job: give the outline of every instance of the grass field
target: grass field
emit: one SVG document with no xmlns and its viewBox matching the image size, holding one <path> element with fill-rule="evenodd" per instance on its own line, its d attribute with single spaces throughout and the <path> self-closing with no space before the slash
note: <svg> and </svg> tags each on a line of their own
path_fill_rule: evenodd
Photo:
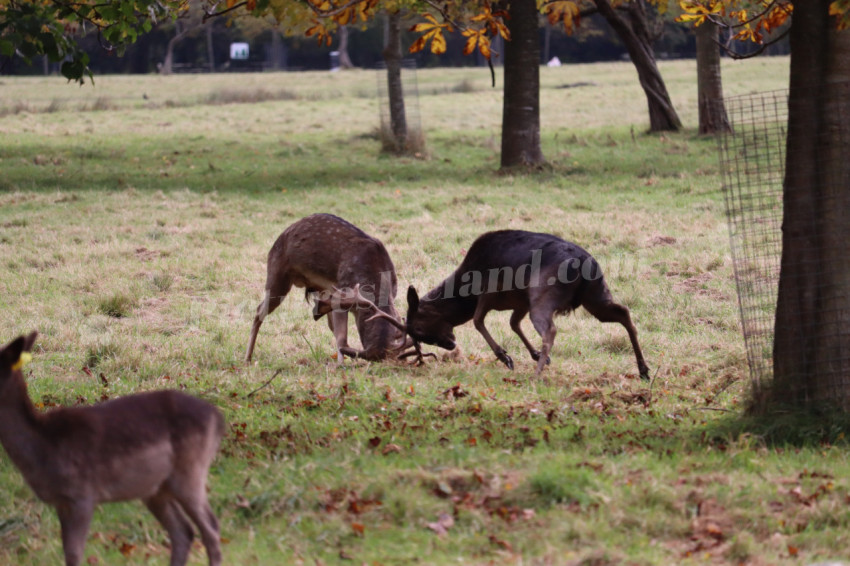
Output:
<svg viewBox="0 0 850 566">
<path fill-rule="evenodd" d="M 850 557 L 850 467 L 843 433 L 814 421 L 800 423 L 795 442 L 773 443 L 746 427 L 747 376 L 714 140 L 696 136 L 696 81 L 693 61 L 664 62 L 662 72 L 687 129 L 682 134 L 646 135 L 646 104 L 631 65 L 616 63 L 542 69 L 543 147 L 550 164 L 537 174 L 498 173 L 501 96 L 484 69 L 420 70 L 418 106 L 428 151 L 419 158 L 393 158 L 378 153 L 376 72 L 96 77 L 95 86 L 72 86 L 57 78 L 1 78 L 0 86 L 0 325 L 3 342 L 36 328 L 41 335 L 27 374 L 31 396 L 42 407 L 79 404 L 155 388 L 182 388 L 218 405 L 230 427 L 211 475 L 211 502 L 221 521 L 227 564 L 797 564 Z M 262 326 L 252 366 L 242 363 L 253 313 L 263 294 L 266 253 L 277 235 L 295 220 L 319 210 L 338 214 L 386 242 L 401 283 L 425 291 L 451 272 L 477 234 L 497 228 L 519 228 L 553 233 L 586 247 L 602 264 L 615 297 L 631 309 L 654 381 L 640 382 L 625 331 L 579 312 L 560 319 L 551 363 L 541 380 L 503 313 L 489 315 L 487 327 L 517 362 L 513 373 L 500 364 L 470 323 L 457 331 L 461 353 L 420 367 L 348 361 L 339 369 L 325 322 L 314 323 L 301 293 L 293 292 Z M 3 455 L 0 468 L 0 564 L 60 564 L 59 523 Z M 138 502 L 102 507 L 95 516 L 87 548 L 88 564 L 165 564 L 165 534 Z M 724 66 L 727 95 L 786 88 L 788 59 L 772 57 Z M 191 563 L 207 561 L 198 544 Z"/>
</svg>

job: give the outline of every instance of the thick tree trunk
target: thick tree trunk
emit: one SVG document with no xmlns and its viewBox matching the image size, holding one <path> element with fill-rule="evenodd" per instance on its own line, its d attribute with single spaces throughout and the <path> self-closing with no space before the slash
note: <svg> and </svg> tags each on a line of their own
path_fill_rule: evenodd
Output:
<svg viewBox="0 0 850 566">
<path fill-rule="evenodd" d="M 538 12 L 535 0 L 511 0 L 509 7 L 510 18 L 506 21 L 512 39 L 505 43 L 503 117 L 502 122 L 501 167 L 541 164 L 545 161 L 540 145 L 539 84 L 540 51 L 538 33 Z"/>
<path fill-rule="evenodd" d="M 638 73 L 640 83 L 646 94 L 649 109 L 650 131 L 678 131 L 681 127 L 681 122 L 674 108 L 658 68 L 652 46 L 652 39 L 647 29 L 645 8 L 643 0 L 631 0 L 628 4 L 629 21 L 619 14 L 608 0 L 593 0 L 599 12 L 611 26 L 623 42 Z"/>
<path fill-rule="evenodd" d="M 791 66 L 786 167 L 783 194 L 783 245 L 775 325 L 773 394 L 768 401 L 799 406 L 834 406 L 850 412 L 850 260 L 850 120 L 850 31 L 837 32 L 828 15 L 830 0 L 814 0 L 796 4 L 791 31 Z"/>
<path fill-rule="evenodd" d="M 731 131 L 723 99 L 720 55 L 717 40 L 719 36 L 719 30 L 716 26 L 709 23 L 705 23 L 696 28 L 696 49 L 698 88 L 699 134 L 712 134 Z"/>
<path fill-rule="evenodd" d="M 387 12 L 387 21 L 385 43 L 383 56 L 387 69 L 387 79 L 391 135 L 394 143 L 396 152 L 404 152 L 407 146 L 408 130 L 405 109 L 404 97 L 401 73 L 402 63 L 401 34 L 401 12 Z"/>
<path fill-rule="evenodd" d="M 340 26 L 337 33 L 339 40 L 338 46 L 339 58 L 339 66 L 343 69 L 350 69 L 354 67 L 349 55 L 348 49 L 349 37 L 349 28 L 346 26 Z"/>
</svg>

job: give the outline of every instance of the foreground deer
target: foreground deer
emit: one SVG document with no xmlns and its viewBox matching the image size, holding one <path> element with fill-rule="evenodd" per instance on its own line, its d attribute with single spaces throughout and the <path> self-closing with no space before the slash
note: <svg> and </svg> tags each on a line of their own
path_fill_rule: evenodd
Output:
<svg viewBox="0 0 850 566">
<path fill-rule="evenodd" d="M 14 464 L 39 498 L 56 509 L 60 521 L 66 566 L 75 566 L 81 563 L 89 525 L 95 506 L 104 502 L 141 499 L 167 531 L 171 545 L 171 566 L 183 566 L 187 561 L 193 537 L 192 522 L 198 527 L 211 566 L 221 565 L 218 522 L 207 501 L 206 486 L 207 475 L 224 431 L 224 421 L 218 410 L 204 401 L 176 391 L 161 391 L 128 396 L 88 407 L 60 408 L 43 413 L 34 410 L 20 369 L 28 358 L 36 336 L 34 332 L 27 337 L 19 337 L 0 350 L 0 441 Z"/>
<path fill-rule="evenodd" d="M 292 224 L 277 238 L 268 255 L 267 274 L 264 299 L 259 305 L 254 319 L 246 355 L 246 362 L 250 362 L 259 329 L 266 317 L 277 308 L 293 286 L 305 288 L 305 294 L 315 296 L 314 320 L 328 314 L 328 324 L 335 337 L 338 353 L 338 362 L 342 363 L 343 355 L 370 360 L 381 360 L 409 345 L 404 332 L 398 329 L 400 317 L 392 304 L 398 289 L 394 266 L 383 244 L 347 221 L 331 214 L 314 214 Z M 363 309 L 355 310 L 355 321 L 364 350 L 355 350 L 347 345 L 348 316 L 341 293 L 357 286 L 366 298 L 378 303 L 377 307 L 389 320 L 381 318 L 370 319 L 373 312 Z"/>
<path fill-rule="evenodd" d="M 635 353 L 640 376 L 647 380 L 649 370 L 644 360 L 637 338 L 637 333 L 626 307 L 614 302 L 596 260 L 581 247 L 549 234 L 512 230 L 485 233 L 473 243 L 458 269 L 420 300 L 412 285 L 408 290 L 408 312 L 405 329 L 414 340 L 451 350 L 455 348 L 453 328 L 472 319 L 476 328 L 483 336 L 496 355 L 508 368 L 513 369 L 513 360 L 501 346 L 497 344 L 484 325 L 485 317 L 490 310 L 513 310 L 509 323 L 537 363 L 536 373 L 540 374 L 547 363 L 556 333 L 553 318 L 555 314 L 568 313 L 581 305 L 602 322 L 618 322 L 626 328 Z M 532 324 L 543 339 L 542 350 L 536 351 L 521 329 L 520 322 L 529 313 Z"/>
</svg>

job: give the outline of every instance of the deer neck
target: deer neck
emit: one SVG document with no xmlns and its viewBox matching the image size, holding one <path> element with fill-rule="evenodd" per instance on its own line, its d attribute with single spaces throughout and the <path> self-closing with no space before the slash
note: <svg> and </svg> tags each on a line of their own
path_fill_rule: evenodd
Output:
<svg viewBox="0 0 850 566">
<path fill-rule="evenodd" d="M 474 294 L 468 294 L 462 286 L 459 290 L 455 273 L 428 293 L 423 300 L 430 304 L 430 308 L 440 313 L 442 319 L 456 327 L 472 319 L 478 302 L 478 296 Z"/>
<path fill-rule="evenodd" d="M 47 443 L 42 423 L 43 417 L 36 411 L 26 391 L 26 387 L 21 381 L 9 383 L 0 400 L 0 441 L 13 463 L 18 467 L 25 478 L 29 479 L 34 472 L 44 466 L 43 455 L 50 452 L 44 447 Z"/>
</svg>

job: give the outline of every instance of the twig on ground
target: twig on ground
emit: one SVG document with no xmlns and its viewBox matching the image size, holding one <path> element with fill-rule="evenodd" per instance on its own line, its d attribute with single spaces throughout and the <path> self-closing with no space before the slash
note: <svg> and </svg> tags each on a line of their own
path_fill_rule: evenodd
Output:
<svg viewBox="0 0 850 566">
<path fill-rule="evenodd" d="M 276 371 L 269 379 L 260 386 L 254 390 L 247 394 L 246 394 L 244 398 L 249 398 L 258 392 L 266 387 L 282 372 L 282 368 Z"/>
</svg>

